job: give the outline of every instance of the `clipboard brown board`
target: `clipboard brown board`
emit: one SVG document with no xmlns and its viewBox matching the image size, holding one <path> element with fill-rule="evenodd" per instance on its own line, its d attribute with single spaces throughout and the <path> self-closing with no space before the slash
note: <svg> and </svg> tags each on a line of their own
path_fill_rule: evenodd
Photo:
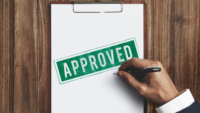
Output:
<svg viewBox="0 0 200 113">
<path fill-rule="evenodd" d="M 47 66 L 48 66 L 48 71 L 49 69 L 47 77 L 48 90 L 47 99 L 48 103 L 47 108 L 47 113 L 51 113 L 52 112 L 51 105 L 52 104 L 51 97 L 51 70 L 50 72 L 51 68 L 51 64 L 52 66 L 51 61 L 51 4 L 72 4 L 75 2 L 65 1 L 67 2 L 61 1 L 63 2 L 59 1 L 54 1 L 56 2 L 50 2 L 48 6 L 49 10 L 48 10 L 49 12 L 47 14 L 48 17 L 47 24 L 48 22 L 47 27 L 47 32 L 48 40 L 47 45 L 48 51 L 47 49 L 48 57 L 47 59 L 48 61 L 49 62 Z M 143 34 L 144 42 L 143 41 L 144 45 L 144 58 L 146 59 L 148 58 L 147 49 L 147 8 L 145 2 L 139 1 L 122 1 L 123 4 L 142 4 L 144 5 L 143 9 L 144 13 L 142 14 L 144 14 L 143 25 L 143 32 L 144 30 Z M 147 113 L 147 100 L 144 99 L 144 113 Z"/>
</svg>

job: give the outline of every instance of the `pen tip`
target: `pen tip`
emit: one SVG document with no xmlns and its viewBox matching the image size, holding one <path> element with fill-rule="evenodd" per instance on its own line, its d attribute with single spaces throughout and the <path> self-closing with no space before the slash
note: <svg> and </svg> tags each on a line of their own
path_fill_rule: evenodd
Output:
<svg viewBox="0 0 200 113">
<path fill-rule="evenodd" d="M 115 75 L 117 75 L 117 72 L 114 72 L 116 73 L 112 73 Z"/>
</svg>

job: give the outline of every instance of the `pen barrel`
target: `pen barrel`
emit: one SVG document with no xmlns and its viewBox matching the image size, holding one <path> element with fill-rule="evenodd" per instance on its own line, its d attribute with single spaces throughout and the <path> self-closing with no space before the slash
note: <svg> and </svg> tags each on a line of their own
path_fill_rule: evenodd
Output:
<svg viewBox="0 0 200 113">
<path fill-rule="evenodd" d="M 155 67 L 157 68 L 147 68 L 136 71 L 131 71 L 134 73 L 148 73 L 161 71 L 161 68 L 157 67 L 159 68 Z"/>
<path fill-rule="evenodd" d="M 145 69 L 141 70 L 142 73 L 146 73 L 155 72 L 161 71 L 161 69 L 159 68 L 147 68 L 149 69 Z"/>
<path fill-rule="evenodd" d="M 157 72 L 161 71 L 161 68 L 159 67 L 155 67 L 153 68 L 147 68 L 136 71 L 131 71 L 131 75 L 135 77 L 138 81 L 142 82 L 143 78 L 145 77 L 146 73 Z"/>
</svg>

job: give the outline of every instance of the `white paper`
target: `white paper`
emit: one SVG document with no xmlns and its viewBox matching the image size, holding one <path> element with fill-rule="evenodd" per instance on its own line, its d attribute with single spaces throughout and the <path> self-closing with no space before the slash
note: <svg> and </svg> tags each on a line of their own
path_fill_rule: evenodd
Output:
<svg viewBox="0 0 200 113">
<path fill-rule="evenodd" d="M 143 45 L 143 4 L 123 4 L 123 13 L 73 13 L 73 4 L 52 4 L 51 7 L 51 90 L 51 105 L 52 113 L 144 113 L 144 107 L 143 98 L 138 95 L 131 87 L 126 84 L 117 76 L 112 74 L 118 70 L 116 69 L 82 79 L 60 85 L 54 65 L 53 60 L 57 59 L 82 52 L 88 50 L 111 44 L 117 42 L 127 39 L 135 37 L 136 39 L 140 54 L 140 58 L 143 58 Z"/>
</svg>

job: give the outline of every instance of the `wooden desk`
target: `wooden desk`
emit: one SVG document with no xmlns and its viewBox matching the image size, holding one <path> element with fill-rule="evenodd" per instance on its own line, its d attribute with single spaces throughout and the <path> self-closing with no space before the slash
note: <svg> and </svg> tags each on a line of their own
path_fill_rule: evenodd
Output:
<svg viewBox="0 0 200 113">
<path fill-rule="evenodd" d="M 0 3 L 0 113 L 47 113 L 47 72 L 51 70 L 47 70 L 47 47 L 47 20 L 48 0 L 1 0 Z M 148 28 L 148 59 L 161 61 L 166 69 L 175 85 L 179 91 L 189 88 L 195 98 L 200 102 L 200 27 L 200 0 L 144 0 L 147 5 L 147 12 L 148 16 L 147 20 Z M 148 111 L 150 113 L 155 113 L 155 105 L 149 102 Z"/>
</svg>

